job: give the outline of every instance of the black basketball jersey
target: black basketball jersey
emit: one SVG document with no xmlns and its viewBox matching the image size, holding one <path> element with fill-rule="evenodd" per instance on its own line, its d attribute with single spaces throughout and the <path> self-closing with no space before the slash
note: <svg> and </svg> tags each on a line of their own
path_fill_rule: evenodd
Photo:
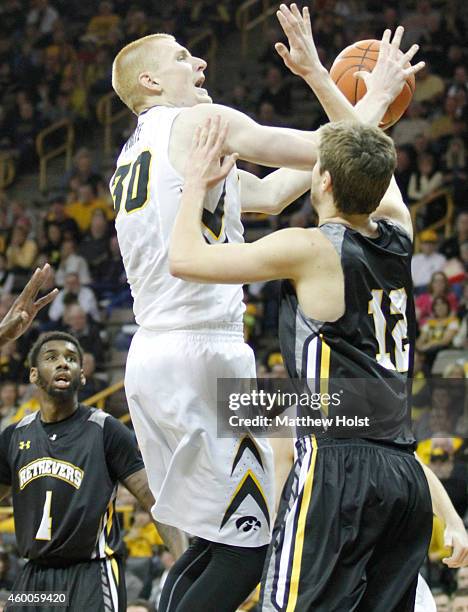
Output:
<svg viewBox="0 0 468 612">
<path fill-rule="evenodd" d="M 100 559 L 112 556 L 121 545 L 119 524 L 115 512 L 115 500 L 118 482 L 144 467 L 134 436 L 121 422 L 102 411 L 80 405 L 71 417 L 55 423 L 42 423 L 39 412 L 27 416 L 18 423 L 7 428 L 0 436 L 0 483 L 11 485 L 17 543 L 20 555 L 31 560 L 59 566 L 91 559 Z"/>
<path fill-rule="evenodd" d="M 411 376 L 416 327 L 411 275 L 412 241 L 402 228 L 381 219 L 378 223 L 379 233 L 378 238 L 369 238 L 341 224 L 331 223 L 322 225 L 320 229 L 332 243 L 340 258 L 344 276 L 345 314 L 335 322 L 323 322 L 306 317 L 300 308 L 294 288 L 289 281 L 282 282 L 279 330 L 281 349 L 289 375 L 301 388 L 317 394 L 321 402 L 325 393 L 328 397 L 314 416 L 325 417 L 323 435 L 335 437 L 361 437 L 402 445 L 413 445 L 414 438 L 411 432 L 409 382 Z M 311 407 L 298 406 L 299 415 L 311 414 Z"/>
</svg>

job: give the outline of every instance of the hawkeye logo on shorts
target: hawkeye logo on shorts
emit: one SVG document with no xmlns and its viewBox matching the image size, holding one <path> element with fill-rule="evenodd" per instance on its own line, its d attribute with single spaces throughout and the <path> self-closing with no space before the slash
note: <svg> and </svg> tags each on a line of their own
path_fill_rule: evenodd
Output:
<svg viewBox="0 0 468 612">
<path fill-rule="evenodd" d="M 257 531 L 261 526 L 261 522 L 254 516 L 245 516 L 247 517 L 242 517 L 236 520 L 236 526 L 238 530 L 246 533 L 252 531 Z"/>
<path fill-rule="evenodd" d="M 37 478 L 46 477 L 51 477 L 63 480 L 77 489 L 79 489 L 81 485 L 84 473 L 81 469 L 70 463 L 54 459 L 47 457 L 34 460 L 20 469 L 18 473 L 20 488 L 21 491 L 31 482 Z"/>
</svg>

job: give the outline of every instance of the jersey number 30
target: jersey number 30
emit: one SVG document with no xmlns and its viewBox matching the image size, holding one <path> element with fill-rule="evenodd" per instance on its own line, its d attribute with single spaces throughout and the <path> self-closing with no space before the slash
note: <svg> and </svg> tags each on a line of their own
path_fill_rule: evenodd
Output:
<svg viewBox="0 0 468 612">
<path fill-rule="evenodd" d="M 399 372 L 407 372 L 409 368 L 409 355 L 410 349 L 407 334 L 407 319 L 406 314 L 407 296 L 405 288 L 392 290 L 388 295 L 381 290 L 372 290 L 372 298 L 368 304 L 368 312 L 373 318 L 376 338 L 378 345 L 378 352 L 376 356 L 378 363 L 388 370 L 395 370 Z M 388 314 L 386 319 L 383 310 L 383 299 L 389 300 Z"/>
<path fill-rule="evenodd" d="M 146 150 L 141 153 L 134 162 L 119 166 L 116 171 L 112 179 L 111 184 L 112 195 L 114 202 L 114 208 L 117 215 L 120 210 L 123 200 L 126 213 L 130 213 L 140 209 L 147 203 L 148 199 L 149 182 L 151 159 L 151 152 Z M 130 176 L 128 181 L 126 180 L 129 174 Z"/>
</svg>

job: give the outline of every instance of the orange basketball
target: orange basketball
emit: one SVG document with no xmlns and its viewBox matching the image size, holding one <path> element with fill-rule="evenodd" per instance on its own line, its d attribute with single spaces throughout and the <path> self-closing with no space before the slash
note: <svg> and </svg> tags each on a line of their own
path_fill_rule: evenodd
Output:
<svg viewBox="0 0 468 612">
<path fill-rule="evenodd" d="M 380 45 L 380 40 L 363 40 L 347 47 L 337 56 L 330 70 L 331 77 L 348 100 L 354 105 L 366 94 L 366 88 L 364 82 L 353 75 L 358 71 L 372 71 L 377 61 Z M 386 129 L 396 123 L 403 114 L 410 103 L 415 90 L 415 76 L 410 74 L 400 94 L 391 104 L 382 120 L 380 127 Z"/>
</svg>

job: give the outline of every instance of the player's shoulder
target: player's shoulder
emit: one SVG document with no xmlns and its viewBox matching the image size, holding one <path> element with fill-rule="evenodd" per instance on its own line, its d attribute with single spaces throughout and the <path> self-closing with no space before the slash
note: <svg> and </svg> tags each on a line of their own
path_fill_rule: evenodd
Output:
<svg viewBox="0 0 468 612">
<path fill-rule="evenodd" d="M 184 123 L 196 126 L 207 119 L 210 118 L 214 119 L 218 116 L 227 121 L 236 111 L 230 107 L 220 104 L 209 104 L 205 103 L 203 104 L 199 104 L 182 109 L 179 114 L 177 120 L 178 123 Z"/>
</svg>

